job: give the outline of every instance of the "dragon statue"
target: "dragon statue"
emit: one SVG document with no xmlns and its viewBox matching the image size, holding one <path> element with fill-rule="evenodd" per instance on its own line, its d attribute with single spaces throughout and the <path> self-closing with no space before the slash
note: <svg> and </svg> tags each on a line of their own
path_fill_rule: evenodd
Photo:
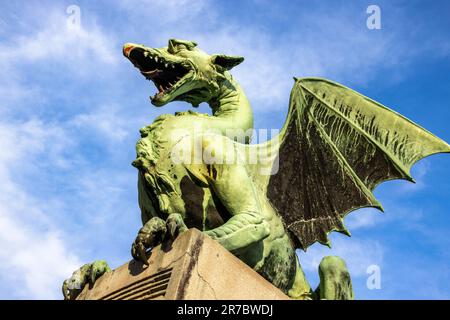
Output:
<svg viewBox="0 0 450 320">
<path fill-rule="evenodd" d="M 291 94 L 287 119 L 279 134 L 264 143 L 251 144 L 253 123 L 252 108 L 242 89 L 228 71 L 241 63 L 244 58 L 220 54 L 210 55 L 199 49 L 194 41 L 170 39 L 167 47 L 155 48 L 129 43 L 124 45 L 123 52 L 144 77 L 155 84 L 158 91 L 150 100 L 157 108 L 173 101 L 186 101 L 195 107 L 204 101 L 212 108 L 212 116 L 191 111 L 159 116 L 152 124 L 140 130 L 141 137 L 136 146 L 137 157 L 133 164 L 138 170 L 138 196 L 143 226 L 139 231 L 131 249 L 134 259 L 147 263 L 147 251 L 166 240 L 172 239 L 189 228 L 197 228 L 216 241 L 293 299 L 353 299 L 352 283 L 345 262 L 338 257 L 325 257 L 319 265 L 320 285 L 315 291 L 309 286 L 296 255 L 296 248 L 305 250 L 315 242 L 329 246 L 328 233 L 335 231 L 350 235 L 343 223 L 343 218 L 351 211 L 364 207 L 383 208 L 371 191 L 381 182 L 393 179 L 413 180 L 409 170 L 416 161 L 432 154 L 450 151 L 449 145 L 401 115 L 352 90 L 332 81 L 316 78 L 296 79 Z M 74 299 L 86 282 L 93 282 L 109 269 L 105 261 L 97 261 L 79 268 L 62 286 L 65 299 Z M 257 161 L 249 161 L 252 153 L 259 157 Z M 183 151 L 180 157 L 174 150 Z"/>
</svg>

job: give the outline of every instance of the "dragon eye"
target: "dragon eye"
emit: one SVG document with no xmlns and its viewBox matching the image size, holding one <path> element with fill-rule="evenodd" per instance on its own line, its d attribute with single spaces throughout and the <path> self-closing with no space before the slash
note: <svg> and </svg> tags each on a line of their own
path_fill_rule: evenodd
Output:
<svg viewBox="0 0 450 320">
<path fill-rule="evenodd" d="M 175 48 L 176 51 L 179 51 L 188 49 L 188 47 L 186 45 L 182 44 L 178 44 Z"/>
<path fill-rule="evenodd" d="M 191 50 L 197 45 L 195 42 L 183 40 L 171 39 L 169 41 L 169 52 L 174 53 L 175 53 L 182 50 Z"/>
<path fill-rule="evenodd" d="M 169 45 L 169 52 L 173 54 L 175 54 L 182 50 L 184 50 L 188 48 L 183 44 L 182 44 L 173 43 Z"/>
</svg>

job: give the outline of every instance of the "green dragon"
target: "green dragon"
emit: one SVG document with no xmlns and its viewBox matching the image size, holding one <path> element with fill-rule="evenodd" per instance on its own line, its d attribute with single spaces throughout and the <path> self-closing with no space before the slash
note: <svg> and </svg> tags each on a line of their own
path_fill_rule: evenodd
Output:
<svg viewBox="0 0 450 320">
<path fill-rule="evenodd" d="M 138 170 L 138 192 L 143 226 L 132 246 L 132 256 L 146 264 L 148 250 L 190 228 L 197 228 L 216 241 L 293 299 L 353 299 L 353 291 L 349 273 L 344 261 L 338 257 L 325 257 L 319 265 L 320 285 L 313 291 L 305 277 L 295 252 L 298 247 L 305 250 L 315 242 L 330 246 L 328 235 L 333 230 L 349 235 L 342 219 L 351 211 L 364 207 L 383 208 L 371 192 L 380 182 L 393 179 L 405 179 L 411 181 L 410 168 L 417 161 L 432 154 L 450 151 L 449 145 L 401 115 L 350 89 L 328 80 L 315 78 L 296 79 L 291 94 L 287 119 L 279 134 L 264 143 L 252 144 L 253 114 L 251 106 L 242 89 L 228 71 L 241 63 L 245 58 L 220 54 L 210 55 L 199 49 L 194 41 L 170 39 L 167 47 L 155 48 L 129 43 L 124 45 L 123 52 L 144 77 L 155 84 L 159 91 L 150 99 L 153 105 L 160 107 L 172 101 L 186 101 L 195 107 L 204 101 L 212 108 L 212 116 L 191 111 L 159 116 L 152 124 L 140 130 L 141 138 L 136 144 L 137 157 L 133 164 Z M 83 285 L 110 270 L 103 261 L 85 265 L 63 284 L 65 299 L 74 299 Z"/>
</svg>

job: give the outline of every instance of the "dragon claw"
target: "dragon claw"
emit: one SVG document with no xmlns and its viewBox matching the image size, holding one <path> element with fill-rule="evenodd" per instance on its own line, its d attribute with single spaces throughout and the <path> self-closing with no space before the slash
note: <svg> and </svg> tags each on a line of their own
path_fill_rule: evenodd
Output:
<svg viewBox="0 0 450 320">
<path fill-rule="evenodd" d="M 146 248 L 144 246 L 141 242 L 137 244 L 137 248 L 138 248 L 137 252 L 138 260 L 142 262 L 143 264 L 148 265 L 146 252 Z"/>
<path fill-rule="evenodd" d="M 172 222 L 172 221 L 168 223 L 167 226 L 168 231 L 170 238 L 175 238 L 177 230 L 177 224 Z"/>
<path fill-rule="evenodd" d="M 97 279 L 105 273 L 111 271 L 106 261 L 104 260 L 98 260 L 90 264 L 90 278 L 91 284 L 94 284 Z"/>
<path fill-rule="evenodd" d="M 161 243 L 167 230 L 166 227 L 166 223 L 161 219 L 157 217 L 154 217 L 147 222 L 140 230 L 133 244 L 132 243 L 131 253 L 134 260 L 140 261 L 146 265 L 148 265 L 147 258 L 147 250 Z"/>
<path fill-rule="evenodd" d="M 175 239 L 179 234 L 187 230 L 188 229 L 184 222 L 183 218 L 180 214 L 176 213 L 172 213 L 174 214 L 170 214 L 166 220 L 166 226 L 168 233 L 168 234 L 171 239 Z"/>
<path fill-rule="evenodd" d="M 169 215 L 165 221 L 157 217 L 154 217 L 147 222 L 145 224 L 139 231 L 137 236 L 131 247 L 131 254 L 134 260 L 139 261 L 148 266 L 147 250 L 152 248 L 161 243 L 167 239 L 174 239 L 181 233 L 188 229 L 183 220 L 183 217 L 177 213 Z"/>
<path fill-rule="evenodd" d="M 142 262 L 142 263 L 147 265 L 148 264 L 147 262 L 146 249 L 143 243 L 144 240 L 138 234 L 138 236 L 132 246 L 132 248 L 131 253 L 134 260 Z"/>
</svg>

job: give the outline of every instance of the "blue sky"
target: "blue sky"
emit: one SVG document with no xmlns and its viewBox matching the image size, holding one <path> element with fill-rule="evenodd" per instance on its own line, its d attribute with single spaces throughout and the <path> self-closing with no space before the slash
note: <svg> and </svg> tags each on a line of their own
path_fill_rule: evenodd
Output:
<svg viewBox="0 0 450 320">
<path fill-rule="evenodd" d="M 257 128 L 280 128 L 285 118 L 292 77 L 319 76 L 340 82 L 400 112 L 445 140 L 450 142 L 450 3 L 446 1 L 209 1 L 205 0 L 77 1 L 1 1 L 0 20 L 0 299 L 61 298 L 60 283 L 83 263 L 103 258 L 114 268 L 130 259 L 129 248 L 140 226 L 135 170 L 131 165 L 139 128 L 149 123 L 162 112 L 169 113 L 190 108 L 187 104 L 175 103 L 162 109 L 153 108 L 147 98 L 155 91 L 122 56 L 121 49 L 124 42 L 144 43 L 150 46 L 163 46 L 172 37 L 198 41 L 200 47 L 211 53 L 224 53 L 244 56 L 247 60 L 233 71 L 235 78 L 242 84 L 254 107 Z M 332 250 L 316 244 L 305 253 L 298 253 L 311 284 L 318 285 L 317 265 L 323 256 L 337 254 L 345 258 L 353 277 L 356 297 L 370 299 L 450 299 L 450 155 L 436 155 L 421 161 L 411 170 L 418 184 L 396 181 L 383 184 L 374 192 L 385 208 L 384 214 L 368 209 L 352 213 L 345 221 L 353 236 L 332 235 Z M 381 7 L 381 30 L 368 30 L 366 9 L 371 3 Z M 378 265 L 381 273 L 381 289 L 367 289 L 367 267 Z M 80 28 L 67 27 L 67 8 L 76 4 L 81 10 Z M 199 110 L 206 113 L 209 107 L 202 105 Z"/>
</svg>

